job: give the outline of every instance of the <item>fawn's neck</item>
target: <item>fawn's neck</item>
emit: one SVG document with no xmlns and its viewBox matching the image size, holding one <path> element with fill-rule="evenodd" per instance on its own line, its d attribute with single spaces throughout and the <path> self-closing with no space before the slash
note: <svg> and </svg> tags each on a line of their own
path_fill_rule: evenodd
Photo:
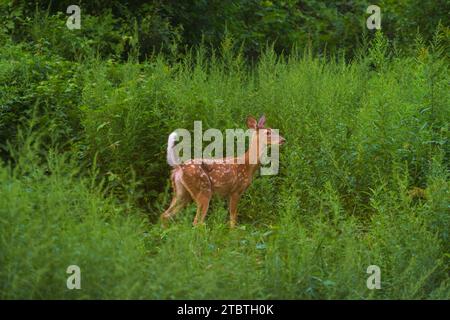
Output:
<svg viewBox="0 0 450 320">
<path fill-rule="evenodd" d="M 259 146 L 259 141 L 258 134 L 254 133 L 250 142 L 250 144 L 249 148 L 245 153 L 243 156 L 245 160 L 245 166 L 250 176 L 253 176 L 256 172 L 260 166 L 260 159 L 264 151 L 264 146 Z"/>
</svg>

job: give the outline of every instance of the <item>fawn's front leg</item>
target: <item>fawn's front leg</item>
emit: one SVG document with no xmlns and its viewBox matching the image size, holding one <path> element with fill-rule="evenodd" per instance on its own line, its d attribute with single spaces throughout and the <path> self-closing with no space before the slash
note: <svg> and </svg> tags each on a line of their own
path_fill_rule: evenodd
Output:
<svg viewBox="0 0 450 320">
<path fill-rule="evenodd" d="M 235 193 L 231 195 L 229 201 L 230 221 L 230 225 L 233 229 L 234 228 L 237 222 L 237 209 L 238 203 L 240 199 L 240 194 L 236 193 Z"/>
</svg>

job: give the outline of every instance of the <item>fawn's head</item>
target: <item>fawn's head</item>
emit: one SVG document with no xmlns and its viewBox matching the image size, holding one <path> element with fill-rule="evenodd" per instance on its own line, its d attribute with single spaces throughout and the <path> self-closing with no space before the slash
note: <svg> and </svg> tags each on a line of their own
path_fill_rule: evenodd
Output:
<svg viewBox="0 0 450 320">
<path fill-rule="evenodd" d="M 254 117 L 249 116 L 247 119 L 247 127 L 254 130 L 258 138 L 264 137 L 266 138 L 261 140 L 267 145 L 280 145 L 284 144 L 286 140 L 280 135 L 271 128 L 266 128 L 265 123 L 266 119 L 264 115 L 257 121 Z"/>
</svg>

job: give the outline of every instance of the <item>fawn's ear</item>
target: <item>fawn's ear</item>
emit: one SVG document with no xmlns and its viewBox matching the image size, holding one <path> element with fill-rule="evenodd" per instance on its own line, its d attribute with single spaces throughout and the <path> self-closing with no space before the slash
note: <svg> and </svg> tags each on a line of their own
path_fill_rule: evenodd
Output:
<svg viewBox="0 0 450 320">
<path fill-rule="evenodd" d="M 264 128 L 265 122 L 266 122 L 266 118 L 263 114 L 259 120 L 257 125 L 259 129 L 260 128 Z"/>
<path fill-rule="evenodd" d="M 248 117 L 247 118 L 247 125 L 249 129 L 257 129 L 257 123 L 256 119 L 250 116 Z"/>
</svg>

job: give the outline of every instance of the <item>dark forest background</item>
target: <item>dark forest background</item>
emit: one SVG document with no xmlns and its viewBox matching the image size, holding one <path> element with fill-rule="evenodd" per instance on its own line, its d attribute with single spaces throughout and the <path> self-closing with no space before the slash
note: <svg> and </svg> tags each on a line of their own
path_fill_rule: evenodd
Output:
<svg viewBox="0 0 450 320">
<path fill-rule="evenodd" d="M 321 54 L 345 54 L 350 57 L 374 35 L 366 29 L 365 19 L 370 15 L 365 12 L 369 5 L 377 5 L 381 7 L 383 33 L 398 49 L 407 51 L 411 48 L 419 34 L 424 41 L 431 40 L 439 23 L 448 24 L 450 12 L 450 2 L 445 0 L 424 1 L 418 0 L 384 0 L 380 1 L 350 0 L 325 1 L 311 0 L 264 1 L 258 0 L 243 0 L 221 1 L 217 0 L 155 1 L 105 1 L 4 1 L 0 8 L 3 18 L 0 27 L 13 36 L 14 41 L 42 42 L 43 47 L 50 47 L 69 59 L 95 51 L 104 57 L 109 55 L 125 58 L 134 50 L 138 51 L 141 59 L 161 51 L 172 54 L 182 54 L 199 44 L 219 48 L 225 36 L 232 37 L 235 45 L 243 47 L 244 54 L 251 58 L 257 57 L 266 44 L 273 44 L 276 53 L 290 53 L 294 47 L 310 46 L 315 52 Z M 67 6 L 77 4 L 81 8 L 83 28 L 76 32 L 63 31 L 65 26 L 60 24 L 61 15 L 66 16 Z M 64 44 L 68 37 L 72 43 L 72 50 Z"/>
</svg>

